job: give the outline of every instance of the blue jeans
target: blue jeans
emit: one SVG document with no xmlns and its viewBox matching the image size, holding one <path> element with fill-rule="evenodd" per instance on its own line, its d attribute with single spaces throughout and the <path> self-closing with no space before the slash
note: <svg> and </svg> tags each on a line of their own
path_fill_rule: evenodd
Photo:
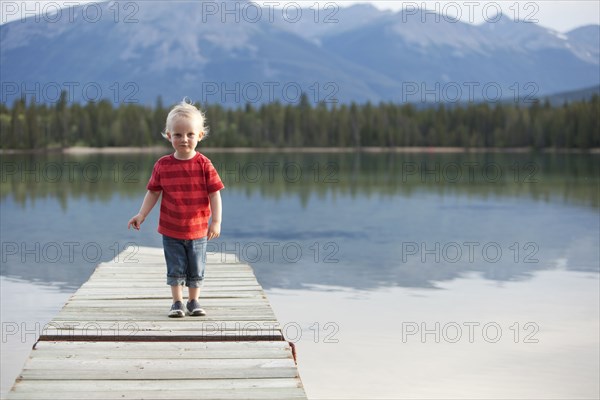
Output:
<svg viewBox="0 0 600 400">
<path fill-rule="evenodd" d="M 163 245 L 165 258 L 167 266 L 167 285 L 174 286 L 184 285 L 193 288 L 201 287 L 204 279 L 206 259 L 207 238 L 205 237 L 199 239 L 189 240 L 176 239 L 163 235 Z"/>
</svg>

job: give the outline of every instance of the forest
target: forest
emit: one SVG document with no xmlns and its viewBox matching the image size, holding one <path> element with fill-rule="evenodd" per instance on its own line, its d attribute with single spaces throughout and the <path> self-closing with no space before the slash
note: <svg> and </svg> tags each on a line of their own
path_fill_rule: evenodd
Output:
<svg viewBox="0 0 600 400">
<path fill-rule="evenodd" d="M 561 106 L 551 106 L 548 101 L 525 105 L 513 103 L 474 103 L 450 106 L 442 104 L 422 108 L 411 104 L 382 103 L 313 105 L 304 94 L 297 104 L 284 104 L 277 102 L 259 105 L 249 104 L 235 108 L 226 108 L 218 104 L 196 104 L 205 112 L 210 130 L 205 147 L 253 147 L 268 148 L 291 147 L 426 147 L 501 148 L 524 147 L 534 149 L 587 149 L 600 147 L 600 102 L 598 94 L 588 100 L 566 103 Z M 137 104 L 122 104 L 115 106 L 107 100 L 82 104 L 68 102 L 65 92 L 55 104 L 42 104 L 34 100 L 17 99 L 12 105 L 0 104 L 0 149 L 53 149 L 77 146 L 101 147 L 130 146 L 143 147 L 169 144 L 161 135 L 169 109 L 159 97 L 154 107 Z"/>
</svg>

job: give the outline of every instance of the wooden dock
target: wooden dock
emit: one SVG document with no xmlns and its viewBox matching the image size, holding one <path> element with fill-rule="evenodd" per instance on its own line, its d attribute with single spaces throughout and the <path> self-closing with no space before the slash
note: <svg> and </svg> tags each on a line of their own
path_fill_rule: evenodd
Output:
<svg viewBox="0 0 600 400">
<path fill-rule="evenodd" d="M 284 338 L 279 324 L 262 289 L 249 265 L 241 263 L 231 254 L 209 254 L 200 303 L 207 313 L 204 317 L 167 318 L 171 301 L 162 249 L 137 247 L 137 252 L 128 249 L 110 262 L 100 264 L 90 278 L 70 299 L 59 313 L 44 329 L 7 399 L 301 399 L 306 397 L 296 366 L 291 346 Z"/>
</svg>

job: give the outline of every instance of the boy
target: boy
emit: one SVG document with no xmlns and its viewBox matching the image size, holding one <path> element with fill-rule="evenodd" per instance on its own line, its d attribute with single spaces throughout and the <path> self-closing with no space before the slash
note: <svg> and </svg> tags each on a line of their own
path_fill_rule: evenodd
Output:
<svg viewBox="0 0 600 400">
<path fill-rule="evenodd" d="M 171 286 L 173 302 L 168 317 L 184 317 L 185 313 L 192 316 L 202 316 L 206 314 L 197 301 L 204 277 L 207 241 L 220 236 L 222 211 L 220 192 L 224 187 L 217 172 L 208 158 L 195 150 L 196 145 L 205 137 L 207 132 L 204 115 L 193 105 L 183 101 L 172 109 L 168 115 L 164 135 L 171 143 L 175 152 L 159 159 L 154 166 L 152 175 L 147 185 L 148 191 L 138 214 L 129 220 L 128 226 L 138 230 L 162 194 L 158 232 L 163 235 L 163 244 L 167 270 L 167 284 Z M 182 284 L 188 286 L 188 301 L 184 310 Z M 213 212 L 210 227 L 207 221 Z"/>
</svg>

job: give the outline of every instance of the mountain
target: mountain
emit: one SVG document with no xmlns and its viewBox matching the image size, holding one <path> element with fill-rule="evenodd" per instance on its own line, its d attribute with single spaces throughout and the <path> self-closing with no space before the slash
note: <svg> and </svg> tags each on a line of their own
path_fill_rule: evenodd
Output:
<svg viewBox="0 0 600 400">
<path fill-rule="evenodd" d="M 285 13 L 273 13 L 274 24 L 279 28 L 296 34 L 319 45 L 322 37 L 332 34 L 338 34 L 361 27 L 375 21 L 389 13 L 381 10 L 369 4 L 358 4 L 348 7 L 340 7 L 332 3 L 326 3 L 317 7 L 315 5 L 302 11 L 302 17 L 297 22 L 293 22 L 292 16 Z"/>
<path fill-rule="evenodd" d="M 580 49 L 592 47 L 586 42 L 587 36 L 569 38 L 554 31 L 532 24 L 518 23 L 503 16 L 498 22 L 475 26 L 460 22 L 451 23 L 441 18 L 439 22 L 430 24 L 422 23 L 421 15 L 401 12 L 351 31 L 325 38 L 323 44 L 331 53 L 381 73 L 402 82 L 405 91 L 395 96 L 393 100 L 418 102 L 433 101 L 437 95 L 440 101 L 452 101 L 461 93 L 460 100 L 493 100 L 500 95 L 504 98 L 522 97 L 526 95 L 537 96 L 591 85 L 600 82 L 598 52 L 584 54 Z"/>
<path fill-rule="evenodd" d="M 587 25 L 573 30 L 567 33 L 568 42 L 573 46 L 573 51 L 583 59 L 587 60 L 592 63 L 597 62 L 600 56 L 600 25 Z"/>
<path fill-rule="evenodd" d="M 558 93 L 547 97 L 547 99 L 551 105 L 556 106 L 560 106 L 566 103 L 570 103 L 576 101 L 588 100 L 594 96 L 600 96 L 600 85 L 591 87 L 567 92 Z"/>
<path fill-rule="evenodd" d="M 301 91 L 306 92 L 311 102 L 390 101 L 399 102 L 489 100 L 550 94 L 599 84 L 598 26 L 581 27 L 564 35 L 537 25 L 516 22 L 504 17 L 500 21 L 477 26 L 443 20 L 422 22 L 420 15 L 378 10 L 372 6 L 358 5 L 339 9 L 329 8 L 290 10 L 285 15 L 281 9 L 261 9 L 249 2 L 237 2 L 237 9 L 214 10 L 225 5 L 207 1 L 173 3 L 155 1 L 132 3 L 111 2 L 96 4 L 96 15 L 82 5 L 62 14 L 62 18 L 31 18 L 0 25 L 1 102 L 10 102 L 23 95 L 48 103 L 56 102 L 61 88 L 68 91 L 68 99 L 76 101 L 107 98 L 116 103 L 139 102 L 152 105 L 160 95 L 168 105 L 186 96 L 198 101 L 235 106 L 277 100 L 288 103 L 297 103 Z M 89 14 L 101 16 L 95 20 Z"/>
</svg>

